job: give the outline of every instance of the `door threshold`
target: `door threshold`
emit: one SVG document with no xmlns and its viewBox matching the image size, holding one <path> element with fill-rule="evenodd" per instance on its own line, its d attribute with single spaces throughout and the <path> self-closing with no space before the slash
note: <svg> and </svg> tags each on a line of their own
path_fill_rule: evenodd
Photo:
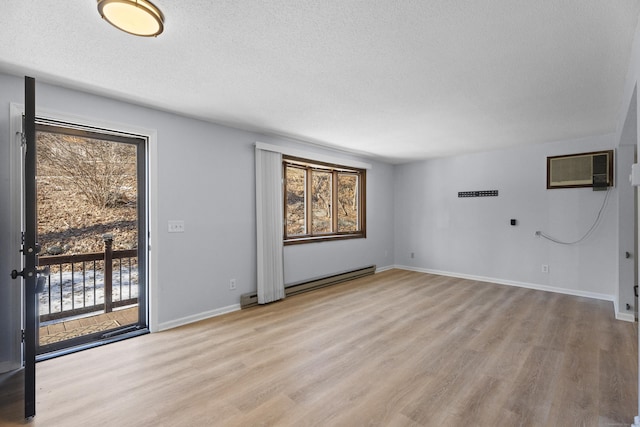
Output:
<svg viewBox="0 0 640 427">
<path fill-rule="evenodd" d="M 103 339 L 67 347 L 36 355 L 36 362 L 44 361 L 77 352 L 124 340 L 127 339 L 147 334 L 150 332 L 148 328 L 143 328 L 121 333 L 105 334 Z"/>
</svg>

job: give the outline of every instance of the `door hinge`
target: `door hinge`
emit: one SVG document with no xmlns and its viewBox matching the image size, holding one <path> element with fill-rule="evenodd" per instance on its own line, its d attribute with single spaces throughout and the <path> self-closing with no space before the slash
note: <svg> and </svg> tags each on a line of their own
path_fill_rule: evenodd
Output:
<svg viewBox="0 0 640 427">
<path fill-rule="evenodd" d="M 25 340 L 25 330 L 23 330 L 25 329 L 21 330 L 21 339 L 24 344 Z"/>
</svg>

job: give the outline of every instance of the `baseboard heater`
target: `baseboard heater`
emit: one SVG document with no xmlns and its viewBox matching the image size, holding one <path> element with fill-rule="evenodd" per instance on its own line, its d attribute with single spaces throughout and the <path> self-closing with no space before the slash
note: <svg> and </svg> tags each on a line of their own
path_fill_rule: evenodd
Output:
<svg viewBox="0 0 640 427">
<path fill-rule="evenodd" d="M 376 265 L 370 266 L 335 274 L 292 284 L 285 286 L 285 296 L 287 297 L 306 292 L 362 277 L 374 274 L 376 270 Z M 242 294 L 240 300 L 241 308 L 245 308 L 258 305 L 257 292 L 246 294 Z"/>
</svg>

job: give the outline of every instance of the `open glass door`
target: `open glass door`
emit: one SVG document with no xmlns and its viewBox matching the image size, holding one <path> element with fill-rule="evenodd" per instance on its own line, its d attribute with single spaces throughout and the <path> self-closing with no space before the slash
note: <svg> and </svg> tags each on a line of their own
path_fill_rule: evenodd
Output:
<svg viewBox="0 0 640 427">
<path fill-rule="evenodd" d="M 147 332 L 146 283 L 147 248 L 146 171 L 146 138 L 113 131 L 36 118 L 38 240 L 42 248 L 38 262 L 40 267 L 51 269 L 39 299 L 39 335 L 38 360 L 123 337 L 123 335 Z"/>
<path fill-rule="evenodd" d="M 25 76 L 25 109 L 23 126 L 24 146 L 23 216 L 22 220 L 23 236 L 21 248 L 23 259 L 21 271 L 13 270 L 11 274 L 13 279 L 21 278 L 23 285 L 24 310 L 23 331 L 24 396 L 25 418 L 31 418 L 35 416 L 36 392 L 35 364 L 38 341 L 38 319 L 37 302 L 38 288 L 43 286 L 46 279 L 37 268 L 39 247 L 37 240 L 36 180 L 35 105 L 35 79 Z"/>
<path fill-rule="evenodd" d="M 148 260 L 147 141 L 145 137 L 112 130 L 60 122 L 35 116 L 35 79 L 25 76 L 25 101 L 22 125 L 21 227 L 22 233 L 20 270 L 11 271 L 12 278 L 20 280 L 22 285 L 24 393 L 25 419 L 36 415 L 36 361 L 143 334 L 148 332 L 147 265 Z M 41 201 L 54 196 L 48 191 L 57 186 L 54 178 L 68 178 L 71 182 L 83 179 L 82 175 L 68 175 L 82 168 L 91 168 L 96 179 L 104 183 L 103 206 L 129 212 L 124 218 L 116 217 L 108 224 L 95 223 L 71 228 L 71 247 L 67 248 L 65 243 L 55 244 L 51 233 L 38 231 L 47 209 L 52 207 Z M 71 250 L 82 239 L 75 234 L 78 228 L 99 236 L 102 245 L 99 259 L 95 259 L 97 254 Z M 66 172 L 62 174 L 60 164 L 52 166 L 51 160 L 68 149 L 79 156 Z M 50 331 L 55 323 L 74 330 L 60 334 L 62 339 L 52 340 Z M 119 170 L 103 169 L 108 164 L 124 168 Z M 89 208 L 83 215 L 97 209 Z M 68 193 L 63 205 L 70 200 Z M 97 321 L 94 316 L 104 316 Z"/>
</svg>

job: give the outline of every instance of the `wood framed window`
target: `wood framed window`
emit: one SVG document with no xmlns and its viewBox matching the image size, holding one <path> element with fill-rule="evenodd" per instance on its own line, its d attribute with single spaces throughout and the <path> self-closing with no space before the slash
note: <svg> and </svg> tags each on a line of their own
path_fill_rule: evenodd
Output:
<svg viewBox="0 0 640 427">
<path fill-rule="evenodd" d="M 339 239 L 366 237 L 366 207 L 365 202 L 366 170 L 286 156 L 283 158 L 284 212 L 284 244 L 294 244 Z"/>
</svg>

